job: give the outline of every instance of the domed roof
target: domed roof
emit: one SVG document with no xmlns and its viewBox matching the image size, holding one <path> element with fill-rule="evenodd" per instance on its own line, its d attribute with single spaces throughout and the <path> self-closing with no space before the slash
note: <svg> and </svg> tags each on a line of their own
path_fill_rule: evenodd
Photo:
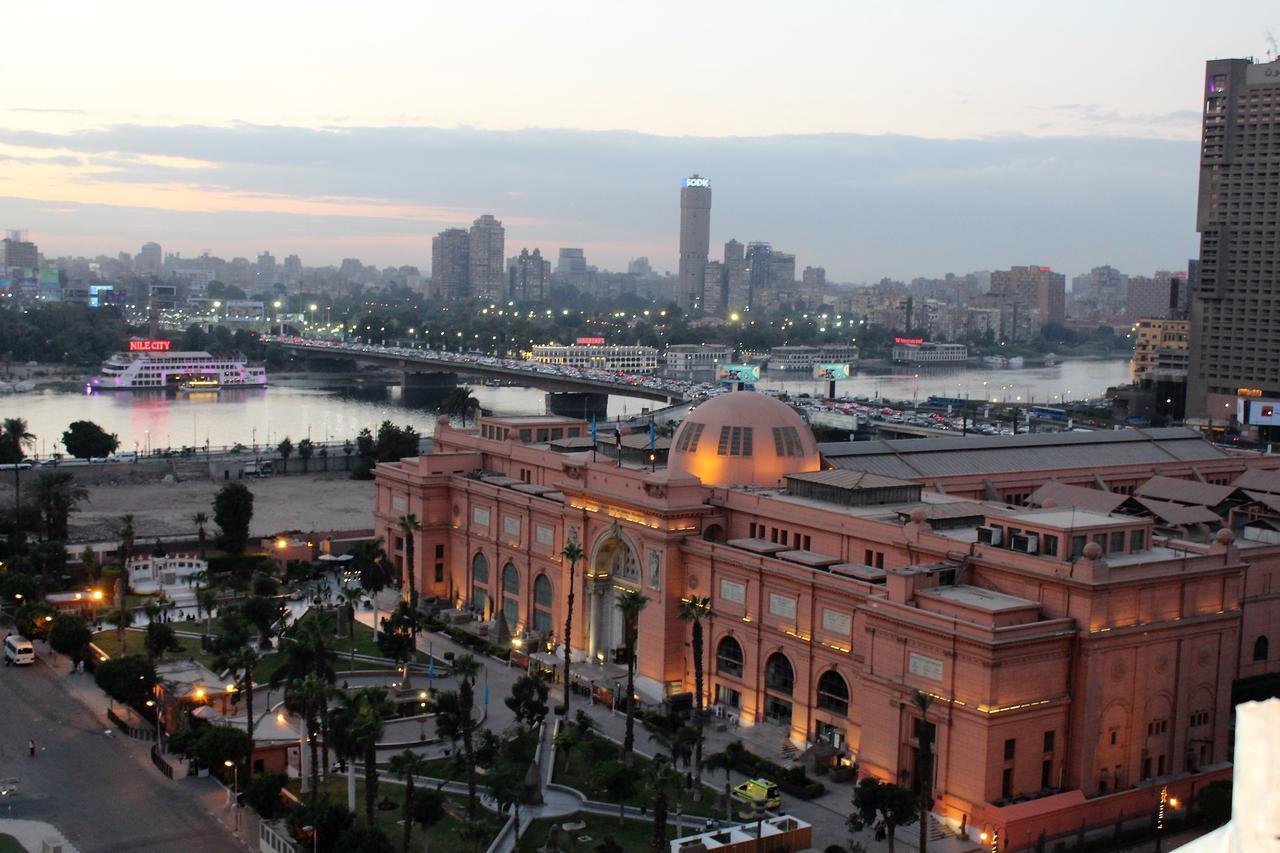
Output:
<svg viewBox="0 0 1280 853">
<path fill-rule="evenodd" d="M 821 464 L 815 441 L 807 424 L 787 405 L 767 395 L 751 391 L 739 391 L 711 398 L 694 409 L 676 432 L 669 454 L 668 469 L 673 472 L 683 472 L 699 478 L 705 485 L 775 487 L 783 484 L 785 475 L 820 470 Z"/>
</svg>

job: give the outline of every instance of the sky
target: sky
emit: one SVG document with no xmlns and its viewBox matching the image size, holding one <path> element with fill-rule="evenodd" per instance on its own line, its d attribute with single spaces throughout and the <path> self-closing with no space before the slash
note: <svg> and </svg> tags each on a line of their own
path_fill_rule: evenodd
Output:
<svg viewBox="0 0 1280 853">
<path fill-rule="evenodd" d="M 1107 262 L 1133 274 L 1180 267 L 1197 251 L 1194 217 L 1203 61 L 1233 55 L 1265 61 L 1277 13 L 1249 0 L 1210 13 L 1188 2 L 917 2 L 912 4 L 719 2 L 579 3 L 218 2 L 197 4 L 71 0 L 8 9 L 10 39 L 0 59 L 0 229 L 25 229 L 47 256 L 131 252 L 150 239 L 184 255 L 298 254 L 310 266 L 357 256 L 369 264 L 430 266 L 430 236 L 491 212 L 506 224 L 508 255 L 537 246 L 553 259 L 559 246 L 583 246 L 591 263 L 615 269 L 644 254 L 659 271 L 675 268 L 680 178 L 697 171 L 713 182 L 712 256 L 728 238 L 768 241 L 840 281 L 871 281 L 1036 263 L 1073 274 Z"/>
</svg>

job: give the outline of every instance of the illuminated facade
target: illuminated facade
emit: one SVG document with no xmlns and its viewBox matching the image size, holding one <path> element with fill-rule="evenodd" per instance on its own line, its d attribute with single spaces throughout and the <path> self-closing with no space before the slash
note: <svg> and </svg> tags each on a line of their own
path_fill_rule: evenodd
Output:
<svg viewBox="0 0 1280 853">
<path fill-rule="evenodd" d="M 935 811 L 972 832 L 993 828 L 1020 846 L 1023 832 L 1073 833 L 1083 820 L 1103 824 L 1139 810 L 1157 779 L 1187 797 L 1191 787 L 1227 773 L 1232 680 L 1280 671 L 1280 537 L 1271 532 L 1280 507 L 1280 481 L 1271 459 L 1228 454 L 1181 430 L 978 439 L 964 451 L 930 450 L 934 442 L 866 442 L 863 454 L 815 444 L 794 412 L 766 395 L 740 392 L 712 399 L 694 410 L 673 437 L 669 468 L 654 471 L 591 458 L 588 424 L 564 418 L 483 419 L 476 429 L 458 430 L 441 421 L 432 454 L 377 467 L 375 527 L 398 562 L 406 552 L 396 519 L 413 512 L 424 524 L 415 546 L 417 587 L 485 620 L 501 613 L 520 645 L 554 652 L 562 643 L 570 568 L 561 555 L 567 541 L 579 541 L 586 557 L 573 569 L 576 599 L 570 650 L 583 667 L 616 662 L 623 637 L 617 595 L 630 589 L 651 599 L 639 616 L 638 691 L 646 702 L 693 688 L 694 670 L 679 602 L 690 595 L 709 596 L 715 614 L 706 632 L 706 701 L 745 726 L 768 725 L 800 747 L 823 743 L 870 774 L 916 787 L 920 737 L 933 736 Z M 1032 490 L 1054 478 L 1098 492 L 1112 483 L 1120 498 L 1113 511 L 1027 502 Z M 1178 504 L 1154 487 L 1126 504 L 1134 483 L 1187 480 L 1184 493 L 1221 522 L 1170 527 Z M 1127 514 L 1121 504 L 1152 508 Z"/>
</svg>

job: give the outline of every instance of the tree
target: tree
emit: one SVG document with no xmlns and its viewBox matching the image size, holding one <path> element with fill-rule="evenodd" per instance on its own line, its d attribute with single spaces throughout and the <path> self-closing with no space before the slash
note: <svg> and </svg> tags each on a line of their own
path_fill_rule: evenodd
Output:
<svg viewBox="0 0 1280 853">
<path fill-rule="evenodd" d="M 14 512 L 10 548 L 13 553 L 21 553 L 23 536 L 21 520 L 22 510 L 20 497 L 21 493 L 21 468 L 18 464 L 24 457 L 26 451 L 34 447 L 36 436 L 28 431 L 26 420 L 21 418 L 5 418 L 0 427 L 0 459 L 7 463 L 14 464 Z"/>
<path fill-rule="evenodd" d="M 906 788 L 868 776 L 859 781 L 853 792 L 853 811 L 848 820 L 849 829 L 859 832 L 878 819 L 882 822 L 887 834 L 889 853 L 895 852 L 895 832 L 898 827 L 908 825 L 919 819 L 917 796 Z"/>
<path fill-rule="evenodd" d="M 629 590 L 621 594 L 617 600 L 617 606 L 623 615 L 625 655 L 627 670 L 626 717 L 625 734 L 623 744 L 623 759 L 626 766 L 631 766 L 634 759 L 634 728 L 635 688 L 634 684 L 635 670 L 635 653 L 639 624 L 639 615 L 648 603 L 647 597 L 637 591 Z"/>
<path fill-rule="evenodd" d="M 287 775 L 280 773 L 265 773 L 255 777 L 247 786 L 245 797 L 247 804 L 264 820 L 273 820 L 281 816 L 284 811 L 281 794 L 288 781 Z"/>
<path fill-rule="evenodd" d="M 317 455 L 323 460 L 324 470 L 326 473 L 329 471 L 328 460 L 330 453 L 329 449 L 327 445 L 321 445 Z"/>
<path fill-rule="evenodd" d="M 40 600 L 30 600 L 15 612 L 15 624 L 20 634 L 30 639 L 43 639 L 47 637 L 56 612 L 53 607 L 44 601 Z"/>
<path fill-rule="evenodd" d="M 215 664 L 230 671 L 236 679 L 237 696 L 244 696 L 246 715 L 246 734 L 250 741 L 250 749 L 252 750 L 255 724 L 253 710 L 253 672 L 262 659 L 256 650 L 248 646 L 239 646 L 228 656 L 220 658 Z M 246 774 L 252 776 L 252 765 L 246 767 Z"/>
<path fill-rule="evenodd" d="M 202 559 L 206 556 L 206 539 L 207 535 L 206 526 L 209 520 L 208 515 L 203 511 L 192 514 L 192 521 L 196 526 L 199 545 L 199 552 Z"/>
<path fill-rule="evenodd" d="M 94 670 L 95 684 L 116 701 L 127 704 L 137 704 L 147 700 L 156 682 L 156 676 L 154 668 L 150 661 L 139 655 L 127 655 L 99 663 Z"/>
<path fill-rule="evenodd" d="M 726 817 L 726 821 L 732 820 L 732 799 L 730 786 L 731 780 L 731 772 L 735 770 L 746 754 L 746 750 L 741 741 L 732 741 L 725 746 L 724 750 L 708 757 L 706 765 L 713 770 L 718 769 L 723 770 L 725 775 L 724 794 Z"/>
<path fill-rule="evenodd" d="M 394 853 L 395 848 L 380 827 L 373 825 L 355 823 L 338 838 L 337 847 L 344 853 Z"/>
<path fill-rule="evenodd" d="M 289 812 L 287 820 L 289 830 L 294 839 L 298 841 L 297 849 L 304 850 L 310 848 L 319 853 L 337 853 L 340 849 L 338 842 L 354 823 L 354 813 L 349 809 L 328 799 L 321 799 L 313 803 L 307 802 Z M 303 827 L 311 827 L 311 831 L 305 831 Z"/>
<path fill-rule="evenodd" d="M 697 781 L 694 791 L 694 800 L 701 800 L 702 761 L 704 733 L 704 652 L 703 619 L 710 619 L 712 615 L 710 598 L 692 595 L 687 599 L 681 601 L 679 611 L 680 619 L 691 623 L 691 650 L 693 659 L 695 676 L 695 708 L 696 720 L 695 763 L 694 776 Z"/>
<path fill-rule="evenodd" d="M 253 515 L 254 496 L 246 486 L 237 482 L 228 482 L 217 493 L 214 500 L 214 519 L 219 528 L 219 545 L 226 551 L 233 554 L 242 554 L 245 550 L 248 542 L 250 525 Z"/>
<path fill-rule="evenodd" d="M 488 787 L 490 795 L 498 806 L 500 812 L 505 813 L 508 808 L 512 808 L 514 813 L 514 834 L 518 839 L 520 830 L 520 804 L 530 798 L 533 786 L 527 781 L 527 768 L 514 763 L 503 763 L 488 774 Z"/>
<path fill-rule="evenodd" d="M 604 791 L 611 801 L 616 801 L 619 805 L 618 826 L 624 825 L 626 800 L 635 793 L 638 787 L 635 771 L 625 763 L 618 761 L 607 761 L 597 766 L 593 774 L 593 782 L 595 786 Z"/>
<path fill-rule="evenodd" d="M 653 822 L 650 845 L 650 853 L 666 853 L 669 847 L 667 838 L 668 792 L 677 779 L 678 774 L 666 756 L 656 755 L 647 770 L 649 785 L 654 792 L 653 805 Z"/>
<path fill-rule="evenodd" d="M 933 725 L 928 722 L 927 715 L 933 698 L 917 689 L 914 693 L 914 703 L 920 712 L 919 729 L 919 747 L 917 757 L 917 770 L 919 793 L 919 853 L 927 853 L 928 831 L 929 826 L 928 815 L 932 805 L 933 758 L 932 745 Z"/>
<path fill-rule="evenodd" d="M 84 568 L 87 577 L 90 582 L 96 582 L 99 577 L 99 568 L 97 556 L 97 552 L 93 549 L 92 545 L 86 545 L 80 555 L 81 563 Z"/>
<path fill-rule="evenodd" d="M 300 441 L 297 446 L 297 453 L 303 464 L 303 471 L 307 472 L 309 468 L 309 461 L 315 453 L 315 446 L 309 437 Z"/>
<path fill-rule="evenodd" d="M 73 475 L 66 471 L 41 471 L 34 482 L 27 485 L 29 496 L 41 513 L 43 533 L 45 541 L 63 541 L 67 539 L 69 518 L 80 502 L 88 498 L 88 489 L 76 482 Z"/>
<path fill-rule="evenodd" d="M 71 659 L 73 670 L 92 640 L 92 635 L 88 625 L 81 616 L 71 613 L 58 613 L 50 625 L 48 640 L 50 647 L 55 651 L 66 655 Z"/>
<path fill-rule="evenodd" d="M 403 853 L 411 853 L 411 837 L 414 819 L 415 776 L 426 775 L 428 763 L 425 757 L 406 749 L 401 753 L 392 757 L 389 764 L 389 771 L 405 783 L 403 803 Z"/>
<path fill-rule="evenodd" d="M 410 605 L 416 611 L 418 604 L 418 595 L 416 585 L 416 573 L 415 551 L 417 534 L 422 528 L 415 514 L 408 514 L 399 518 L 398 525 L 404 536 L 405 544 L 405 571 Z"/>
<path fill-rule="evenodd" d="M 562 552 L 562 556 L 569 561 L 570 567 L 565 627 L 563 639 L 564 659 L 564 676 L 563 719 L 569 720 L 571 689 L 570 653 L 573 612 L 575 600 L 576 564 L 583 559 L 584 553 L 576 537 L 576 533 L 572 533 Z"/>
<path fill-rule="evenodd" d="M 281 611 L 281 606 L 269 598 L 261 596 L 252 596 L 241 605 L 241 610 L 248 623 L 258 630 L 259 638 L 259 646 L 265 649 L 271 647 L 271 638 L 275 624 L 280 619 Z"/>
<path fill-rule="evenodd" d="M 345 470 L 350 471 L 351 467 L 350 458 L 355 448 L 351 441 L 349 439 L 344 441 L 342 449 L 345 459 Z"/>
<path fill-rule="evenodd" d="M 358 573 L 360 586 L 369 597 L 373 605 L 373 631 L 376 639 L 379 625 L 378 616 L 377 594 L 391 584 L 395 576 L 391 566 L 381 545 L 381 540 L 375 539 L 358 543 L 352 550 L 354 568 Z"/>
<path fill-rule="evenodd" d="M 12 569 L 0 573 L 0 602 L 11 604 L 35 599 L 39 591 L 38 584 L 32 576 Z"/>
<path fill-rule="evenodd" d="M 227 760 L 237 764 L 247 763 L 246 759 L 252 754 L 252 743 L 246 734 L 240 729 L 218 724 L 203 726 L 190 748 L 190 753 L 203 766 L 222 772 Z"/>
<path fill-rule="evenodd" d="M 170 651 L 180 651 L 182 647 L 178 640 L 174 629 L 169 625 L 155 618 L 151 618 L 146 627 L 144 638 L 144 646 L 148 659 L 152 661 Z"/>
<path fill-rule="evenodd" d="M 426 834 L 430 827 L 441 821 L 445 815 L 445 798 L 439 791 L 428 789 L 419 789 L 414 792 L 411 804 L 411 818 L 421 827 L 424 834 L 424 851 L 426 851 Z"/>
<path fill-rule="evenodd" d="M 216 591 L 209 587 L 205 587 L 196 591 L 196 600 L 198 608 L 203 609 L 206 618 L 205 633 L 208 634 L 212 632 L 211 625 L 213 614 L 218 602 L 218 596 Z"/>
<path fill-rule="evenodd" d="M 285 705 L 288 710 L 301 716 L 305 724 L 310 755 L 309 792 L 313 803 L 319 793 L 319 784 L 320 762 L 318 758 L 318 744 L 320 732 L 317 727 L 320 708 L 328 704 L 331 688 L 321 677 L 312 672 L 303 677 L 294 679 L 287 684 L 285 692 Z"/>
<path fill-rule="evenodd" d="M 402 601 L 382 623 L 383 631 L 377 638 L 377 645 L 382 653 L 396 662 L 397 667 L 404 663 L 404 674 L 402 684 L 407 687 L 410 675 L 409 664 L 413 657 L 415 646 L 415 634 L 421 621 L 420 614 L 415 610 L 411 609 L 408 603 Z"/>
<path fill-rule="evenodd" d="M 1231 819 L 1232 805 L 1232 783 L 1227 780 L 1219 780 L 1210 783 L 1200 790 L 1196 798 L 1197 803 L 1207 823 L 1212 827 L 1220 826 Z"/>
<path fill-rule="evenodd" d="M 284 473 L 287 466 L 287 461 L 294 451 L 294 446 L 291 440 L 286 436 L 277 446 L 277 451 L 281 459 L 281 473 Z"/>
<path fill-rule="evenodd" d="M 462 655 L 455 658 L 452 669 L 458 678 L 457 720 L 450 726 L 462 740 L 467 770 L 468 800 L 468 818 L 474 822 L 476 815 L 476 787 L 475 756 L 473 734 L 476 723 L 472 715 L 474 704 L 474 690 L 476 678 L 480 670 L 480 664 L 470 655 Z M 447 729 L 441 729 L 442 734 L 449 737 Z M 438 722 L 438 726 L 450 724 Z"/>
<path fill-rule="evenodd" d="M 503 701 L 514 714 L 518 723 L 530 729 L 535 728 L 546 716 L 548 712 L 547 700 L 549 691 L 546 682 L 536 676 L 526 675 L 520 677 L 512 686 L 510 695 Z"/>
<path fill-rule="evenodd" d="M 468 415 L 480 410 L 480 403 L 467 386 L 459 386 L 450 390 L 438 409 L 443 414 L 462 417 L 462 426 L 466 426 Z"/>
<path fill-rule="evenodd" d="M 71 456 L 82 459 L 103 458 L 115 452 L 120 443 L 117 435 L 108 433 L 95 423 L 84 420 L 71 422 L 68 428 L 62 435 L 62 443 Z"/>
<path fill-rule="evenodd" d="M 117 641 L 122 655 L 127 652 L 127 635 L 126 630 L 132 618 L 127 603 L 129 565 L 134 545 L 135 533 L 133 513 L 122 514 L 117 534 L 120 539 L 120 552 L 122 573 L 116 584 L 117 626 Z"/>
<path fill-rule="evenodd" d="M 347 610 L 348 616 L 348 636 L 351 641 L 351 660 L 354 665 L 355 645 L 355 611 L 364 595 L 364 591 L 356 587 L 344 587 L 339 590 L 338 597 L 339 604 Z"/>
</svg>

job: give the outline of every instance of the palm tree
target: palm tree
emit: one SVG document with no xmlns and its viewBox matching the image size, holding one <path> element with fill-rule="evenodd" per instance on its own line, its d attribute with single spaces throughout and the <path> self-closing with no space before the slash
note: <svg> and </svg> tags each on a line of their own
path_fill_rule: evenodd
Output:
<svg viewBox="0 0 1280 853">
<path fill-rule="evenodd" d="M 369 597 L 373 606 L 373 636 L 376 641 L 378 634 L 378 611 L 377 594 L 391 584 L 394 578 L 394 573 L 388 561 L 380 539 L 374 539 L 358 543 L 352 550 L 353 562 L 359 574 L 359 582 L 361 587 Z"/>
<path fill-rule="evenodd" d="M 253 712 L 253 671 L 262 659 L 259 653 L 248 645 L 238 647 L 217 663 L 231 671 L 236 680 L 239 694 L 245 696 L 246 720 L 246 732 L 249 738 L 251 754 L 253 748 L 254 728 L 255 724 Z M 246 763 L 246 783 L 251 778 L 252 768 L 252 760 Z"/>
<path fill-rule="evenodd" d="M 303 461 L 303 471 L 307 472 L 309 468 L 309 460 L 313 455 L 316 447 L 309 437 L 300 441 L 297 446 L 298 457 Z"/>
<path fill-rule="evenodd" d="M 348 635 L 351 641 L 351 661 L 354 665 L 355 645 L 355 634 L 354 630 L 355 618 L 355 610 L 364 596 L 364 591 L 357 587 L 343 587 L 339 592 L 339 604 L 347 609 L 349 617 Z"/>
<path fill-rule="evenodd" d="M 933 758 L 931 734 L 931 727 L 927 720 L 927 714 L 933 699 L 927 694 L 918 690 L 914 692 L 914 703 L 920 712 L 920 729 L 917 768 L 919 791 L 919 853 L 927 853 L 929 822 L 929 814 L 932 804 Z"/>
<path fill-rule="evenodd" d="M 293 444 L 287 436 L 277 445 L 277 451 L 281 458 L 281 473 L 285 472 L 288 458 L 292 455 L 294 448 Z"/>
<path fill-rule="evenodd" d="M 694 776 L 697 783 L 694 789 L 694 801 L 701 801 L 701 788 L 704 723 L 704 711 L 703 620 L 712 618 L 711 602 L 710 598 L 693 595 L 681 601 L 679 613 L 681 619 L 692 624 L 692 652 L 695 676 L 695 701 L 696 723 L 695 760 Z"/>
<path fill-rule="evenodd" d="M 446 396 L 439 409 L 441 413 L 451 415 L 460 415 L 462 419 L 462 424 L 465 428 L 468 414 L 472 414 L 480 409 L 480 403 L 474 396 L 469 388 L 465 386 L 452 388 Z"/>
<path fill-rule="evenodd" d="M 472 716 L 474 704 L 474 690 L 476 677 L 480 671 L 480 665 L 472 655 L 462 655 L 453 660 L 453 673 L 458 676 L 459 721 L 467 770 L 468 800 L 468 818 L 474 822 L 476 816 L 476 779 L 473 734 L 475 723 Z"/>
<path fill-rule="evenodd" d="M 410 513 L 399 518 L 398 522 L 399 528 L 404 535 L 405 543 L 406 573 L 410 607 L 416 612 L 418 601 L 416 583 L 416 568 L 415 559 L 416 535 L 423 528 L 415 514 Z M 417 630 L 415 625 L 414 634 L 416 639 Z"/>
<path fill-rule="evenodd" d="M 707 758 L 706 766 L 712 769 L 723 769 L 725 776 L 724 796 L 725 800 L 726 821 L 732 821 L 731 773 L 743 759 L 746 750 L 741 741 L 735 740 L 726 745 L 723 751 L 713 754 Z"/>
<path fill-rule="evenodd" d="M 12 457 L 15 487 L 14 496 L 14 520 L 11 544 L 12 550 L 16 553 L 20 552 L 22 539 L 21 522 L 20 482 L 21 470 L 20 463 L 24 455 L 24 450 L 34 447 L 36 436 L 27 430 L 27 421 L 22 418 L 5 418 L 0 429 L 0 449 L 8 449 Z"/>
<path fill-rule="evenodd" d="M 310 769 L 309 775 L 311 802 L 315 802 L 319 788 L 320 761 L 318 755 L 320 733 L 317 729 L 317 722 L 320 708 L 327 705 L 330 693 L 330 686 L 314 672 L 288 682 L 285 691 L 285 707 L 291 712 L 299 715 L 303 719 L 309 745 Z"/>
<path fill-rule="evenodd" d="M 218 602 L 218 596 L 216 590 L 210 587 L 205 587 L 197 591 L 196 596 L 196 600 L 199 608 L 203 609 L 206 619 L 205 634 L 211 634 L 212 630 L 211 625 L 214 612 Z"/>
<path fill-rule="evenodd" d="M 669 753 L 669 763 L 674 771 L 681 762 L 688 768 L 691 754 L 698 735 L 694 727 L 686 725 L 673 715 L 656 720 L 652 718 L 645 723 L 650 732 L 650 739 L 666 747 Z M 678 773 L 674 774 L 674 788 L 676 796 L 676 824 L 678 833 L 682 826 L 682 799 L 681 794 L 683 777 Z"/>
<path fill-rule="evenodd" d="M 342 448 L 345 458 L 345 470 L 350 470 L 350 459 L 355 447 L 349 439 L 344 441 Z"/>
<path fill-rule="evenodd" d="M 121 541 L 120 549 L 122 572 L 117 581 L 117 606 L 118 610 L 117 627 L 117 637 L 122 657 L 127 653 L 127 639 L 126 629 L 130 620 L 130 615 L 127 604 L 129 566 L 128 565 L 134 543 L 135 534 L 133 514 L 123 514 L 121 518 L 121 525 L 117 533 Z"/>
<path fill-rule="evenodd" d="M 570 562 L 570 567 L 566 617 L 563 641 L 564 651 L 564 681 L 563 718 L 568 721 L 569 715 L 571 688 L 570 656 L 571 634 L 575 596 L 576 574 L 576 564 L 583 559 L 584 553 L 574 534 L 571 536 L 562 551 L 563 557 Z"/>
<path fill-rule="evenodd" d="M 666 853 L 669 847 L 667 836 L 667 817 L 669 790 L 678 778 L 678 773 L 665 756 L 659 755 L 654 757 L 647 771 L 649 783 L 654 794 L 653 805 L 653 825 L 650 844 L 650 853 Z"/>
<path fill-rule="evenodd" d="M 121 564 L 125 571 L 126 577 L 128 570 L 128 562 L 132 554 L 136 533 L 134 526 L 134 514 L 128 513 L 121 516 L 117 534 L 121 542 L 120 548 Z"/>
<path fill-rule="evenodd" d="M 88 498 L 88 488 L 75 482 L 73 475 L 66 471 L 41 471 L 34 482 L 28 483 L 26 488 L 41 514 L 44 541 L 61 540 L 67 539 L 67 527 L 70 514 L 80 502 Z"/>
<path fill-rule="evenodd" d="M 635 649 L 637 640 L 639 615 L 648 602 L 647 597 L 637 591 L 626 591 L 618 597 L 617 606 L 622 613 L 624 623 L 625 653 L 627 669 L 626 724 L 623 746 L 623 759 L 626 766 L 631 766 L 634 759 L 634 705 Z"/>
<path fill-rule="evenodd" d="M 205 512 L 198 512 L 192 515 L 192 522 L 196 525 L 199 547 L 200 557 L 203 559 L 206 555 L 206 540 L 207 534 L 206 529 L 206 525 L 209 519 Z"/>
<path fill-rule="evenodd" d="M 361 688 L 353 698 L 357 715 L 350 722 L 349 735 L 362 749 L 365 779 L 365 808 L 367 823 L 370 828 L 375 827 L 378 780 L 376 746 L 383 733 L 383 720 L 394 714 L 395 706 L 388 698 L 385 690 L 378 688 Z"/>
<path fill-rule="evenodd" d="M 204 590 L 204 584 L 208 582 L 209 578 L 209 574 L 207 570 L 199 570 L 188 575 L 183 579 L 189 588 L 194 587 L 195 591 L 196 615 L 199 616 L 204 606 L 204 600 L 201 594 Z"/>
<path fill-rule="evenodd" d="M 410 853 L 412 828 L 413 824 L 412 807 L 415 790 L 415 776 L 425 775 L 429 766 L 425 757 L 406 749 L 401 753 L 392 757 L 389 766 L 390 771 L 405 782 L 403 809 L 403 853 Z"/>
</svg>

